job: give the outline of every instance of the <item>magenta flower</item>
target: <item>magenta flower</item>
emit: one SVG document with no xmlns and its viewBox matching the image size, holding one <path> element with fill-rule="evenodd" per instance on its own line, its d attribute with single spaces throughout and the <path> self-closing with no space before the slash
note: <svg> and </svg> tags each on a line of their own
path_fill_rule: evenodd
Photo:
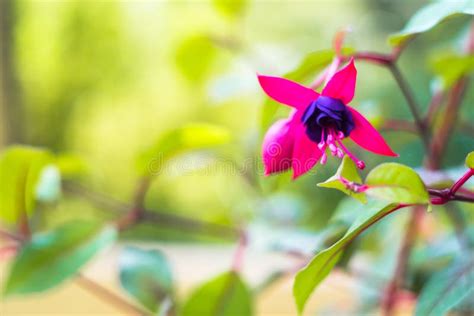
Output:
<svg viewBox="0 0 474 316">
<path fill-rule="evenodd" d="M 348 65 L 333 75 L 320 94 L 299 84 L 283 78 L 259 75 L 259 83 L 268 96 L 278 102 L 291 106 L 293 110 L 289 118 L 279 120 L 272 125 L 264 137 L 262 152 L 265 171 L 265 176 L 293 168 L 293 179 L 295 179 L 308 171 L 319 161 L 323 165 L 327 160 L 326 148 L 330 149 L 331 155 L 342 158 L 347 154 L 361 170 L 365 167 L 365 163 L 349 151 L 342 141 L 345 137 L 350 137 L 357 145 L 376 154 L 388 156 L 399 156 L 392 151 L 378 131 L 357 111 L 347 105 L 353 99 L 357 73 L 353 58 Z"/>
</svg>

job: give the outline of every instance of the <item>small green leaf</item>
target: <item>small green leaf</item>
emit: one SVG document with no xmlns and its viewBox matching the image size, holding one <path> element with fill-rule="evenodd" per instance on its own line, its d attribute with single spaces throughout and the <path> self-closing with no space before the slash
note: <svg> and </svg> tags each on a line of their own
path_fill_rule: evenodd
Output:
<svg viewBox="0 0 474 316">
<path fill-rule="evenodd" d="M 394 46 L 399 46 L 416 34 L 428 31 L 444 20 L 455 15 L 460 14 L 474 15 L 474 1 L 470 0 L 442 0 L 430 4 L 422 8 L 414 15 L 412 17 L 401 31 L 389 37 L 389 43 Z"/>
<path fill-rule="evenodd" d="M 185 39 L 180 43 L 175 54 L 176 58 L 176 65 L 179 71 L 190 81 L 197 84 L 203 82 L 210 74 L 213 63 L 216 58 L 218 50 L 210 38 L 206 36 L 194 36 Z"/>
<path fill-rule="evenodd" d="M 470 253 L 465 255 L 464 259 L 457 260 L 450 266 L 434 274 L 423 288 L 418 300 L 415 315 L 420 316 L 440 316 L 445 315 L 453 308 L 469 297 L 474 298 L 474 254 Z"/>
<path fill-rule="evenodd" d="M 467 156 L 465 162 L 466 166 L 471 169 L 474 169 L 474 151 L 472 152 L 470 152 Z"/>
<path fill-rule="evenodd" d="M 18 294 L 26 294 L 45 291 L 59 284 L 68 278 L 74 276 L 82 266 L 86 263 L 99 251 L 110 244 L 115 240 L 117 232 L 115 228 L 110 227 L 102 228 L 102 224 L 78 221 L 69 223 L 62 226 L 53 231 L 43 234 L 36 235 L 27 243 L 22 247 L 21 251 L 13 263 L 5 288 L 5 295 Z"/>
<path fill-rule="evenodd" d="M 366 179 L 366 183 L 369 187 L 365 192 L 369 195 L 396 203 L 413 204 L 424 204 L 429 203 L 429 195 L 419 175 L 412 169 L 404 165 L 396 163 L 384 163 L 373 169 L 368 175 Z"/>
<path fill-rule="evenodd" d="M 230 141 L 230 134 L 228 130 L 222 127 L 209 124 L 190 124 L 168 131 L 148 150 L 141 155 L 138 160 L 138 164 L 140 171 L 143 175 L 154 175 L 158 174 L 163 166 L 168 160 L 181 153 L 192 150 L 206 149 L 225 144 Z"/>
<path fill-rule="evenodd" d="M 157 312 L 164 301 L 168 299 L 172 296 L 172 283 L 171 270 L 165 257 L 159 250 L 144 250 L 134 247 L 127 247 L 122 252 L 119 259 L 120 281 L 122 286 L 129 294 L 140 302 L 144 306 L 151 311 Z"/>
<path fill-rule="evenodd" d="M 474 55 L 458 55 L 454 53 L 450 53 L 448 54 L 440 55 L 436 55 L 436 57 L 431 60 L 430 65 L 434 72 L 441 80 L 442 87 L 445 89 L 449 89 L 457 80 L 463 76 L 468 75 L 474 72 Z"/>
<path fill-rule="evenodd" d="M 195 291 L 184 305 L 182 311 L 182 316 L 231 316 L 244 315 L 249 316 L 253 315 L 253 305 L 250 291 L 237 273 L 232 271 L 225 273 L 206 283 Z"/>
<path fill-rule="evenodd" d="M 357 187 L 362 181 L 358 173 L 357 168 L 353 161 L 346 155 L 343 159 L 335 175 L 328 179 L 324 182 L 317 184 L 321 187 L 332 188 L 339 190 L 363 203 L 368 202 L 364 193 L 359 193 L 355 192 Z M 355 188 L 348 188 L 352 185 Z"/>
<path fill-rule="evenodd" d="M 297 306 L 298 311 L 301 315 L 303 311 L 306 303 L 311 294 L 316 288 L 327 276 L 339 260 L 346 246 L 362 232 L 373 224 L 378 220 L 392 211 L 396 206 L 396 204 L 369 199 L 367 205 L 359 205 L 360 215 L 352 225 L 343 237 L 330 247 L 318 253 L 305 268 L 299 271 L 295 278 L 293 289 L 293 293 Z"/>
<path fill-rule="evenodd" d="M 52 162 L 53 158 L 51 154 L 44 150 L 26 146 L 11 146 L 0 155 L 0 218 L 8 223 L 15 223 L 22 214 L 32 215 L 35 208 L 36 192 L 36 187 L 43 168 L 48 164 Z"/>
<path fill-rule="evenodd" d="M 233 19 L 238 18 L 243 15 L 246 9 L 248 4 L 248 0 L 213 0 L 212 2 L 216 10 L 225 16 Z"/>
</svg>

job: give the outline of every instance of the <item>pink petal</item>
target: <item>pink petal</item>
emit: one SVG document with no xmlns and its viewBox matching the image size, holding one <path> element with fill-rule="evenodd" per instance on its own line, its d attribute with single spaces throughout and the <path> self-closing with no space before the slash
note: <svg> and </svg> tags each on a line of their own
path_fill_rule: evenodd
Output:
<svg viewBox="0 0 474 316">
<path fill-rule="evenodd" d="M 293 179 L 295 179 L 307 172 L 314 167 L 321 157 L 322 153 L 317 146 L 317 144 L 309 139 L 306 134 L 306 129 L 304 125 L 295 120 L 295 140 L 292 159 Z"/>
<path fill-rule="evenodd" d="M 322 92 L 322 95 L 327 96 L 341 100 L 343 103 L 347 104 L 353 99 L 355 90 L 357 71 L 355 67 L 353 58 L 351 58 L 350 63 L 345 67 L 333 75 L 325 87 Z"/>
<path fill-rule="evenodd" d="M 301 109 L 309 105 L 313 101 L 319 97 L 318 93 L 295 82 L 283 78 L 259 75 L 258 76 L 259 82 L 266 94 L 276 101 L 296 108 Z"/>
<path fill-rule="evenodd" d="M 357 144 L 361 147 L 365 149 L 374 153 L 387 156 L 391 156 L 398 157 L 398 154 L 394 153 L 377 130 L 370 124 L 368 120 L 364 118 L 361 114 L 354 109 L 348 106 L 347 107 L 352 114 L 355 126 L 355 127 L 350 134 L 350 138 Z"/>
<path fill-rule="evenodd" d="M 275 122 L 268 130 L 264 138 L 262 148 L 262 154 L 265 171 L 265 175 L 267 176 L 271 174 L 284 171 L 290 168 L 294 142 L 294 138 L 291 118 L 286 119 L 282 119 Z"/>
</svg>

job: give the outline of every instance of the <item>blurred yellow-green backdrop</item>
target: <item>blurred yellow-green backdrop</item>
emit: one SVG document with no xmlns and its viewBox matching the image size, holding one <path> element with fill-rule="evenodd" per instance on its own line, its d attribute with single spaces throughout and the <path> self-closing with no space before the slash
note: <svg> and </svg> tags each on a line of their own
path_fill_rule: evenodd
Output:
<svg viewBox="0 0 474 316">
<path fill-rule="evenodd" d="M 338 31 L 350 28 L 345 45 L 361 50 L 388 52 L 387 36 L 403 27 L 407 20 L 426 1 L 352 0 L 306 0 L 290 1 L 268 0 L 203 1 L 199 0 L 154 1 L 56 0 L 2 0 L 0 5 L 1 35 L 0 147 L 15 143 L 46 147 L 61 157 L 65 172 L 64 179 L 125 202 L 132 200 L 140 169 L 136 160 L 168 130 L 194 123 L 214 124 L 229 130 L 230 142 L 212 151 L 198 151 L 177 157 L 155 179 L 146 197 L 145 205 L 154 211 L 181 215 L 213 223 L 237 227 L 252 225 L 257 233 L 255 238 L 262 243 L 272 230 L 297 231 L 302 234 L 323 229 L 344 195 L 315 186 L 335 173 L 339 161 L 330 159 L 328 165 L 295 182 L 286 174 L 264 179 L 260 159 L 260 144 L 265 130 L 262 126 L 262 110 L 266 97 L 257 84 L 256 73 L 282 75 L 292 70 L 311 52 L 331 48 L 333 37 Z M 195 234 L 171 225 L 146 223 L 124 233 L 123 242 L 137 241 L 163 245 L 176 266 L 183 291 L 224 269 L 231 260 L 233 247 L 226 239 L 203 233 Z M 401 66 L 414 90 L 418 102 L 426 109 L 433 84 L 432 50 L 439 54 L 456 50 L 456 38 L 462 38 L 468 17 L 460 17 L 449 21 L 413 42 L 401 58 Z M 387 70 L 362 62 L 357 65 L 359 73 L 354 104 L 379 128 L 384 118 L 407 119 L 410 115 L 403 98 Z M 66 191 L 58 202 L 46 203 L 34 221 L 38 230 L 45 230 L 72 219 L 112 219 L 115 215 Z M 9 315 L 71 313 L 65 302 L 77 303 L 77 313 L 87 313 L 89 298 L 80 294 L 74 284 L 68 284 L 57 293 L 24 304 L 18 301 L 0 303 Z M 384 131 L 384 135 L 401 157 L 397 161 L 417 168 L 422 162 L 422 147 L 417 135 Z M 261 300 L 258 310 L 262 315 L 294 314 L 290 278 L 281 293 L 277 292 Z M 474 139 L 456 131 L 443 164 L 446 168 L 460 165 L 464 156 L 474 145 Z M 260 279 L 265 261 L 275 260 L 284 265 L 290 260 L 271 253 L 267 258 L 256 249 L 246 265 L 253 283 Z M 93 276 L 106 275 L 104 282 L 114 288 L 113 276 L 103 272 L 113 267 L 114 253 L 109 253 L 87 271 Z M 108 307 L 91 299 L 90 314 L 118 313 Z M 365 152 L 361 154 L 369 167 L 388 160 Z M 463 106 L 460 121 L 474 119 L 473 107 Z M 354 285 L 342 275 L 334 284 L 348 288 Z M 474 93 L 470 89 L 464 104 L 472 104 Z M 340 297 L 346 304 L 357 304 L 351 296 Z M 186 268 L 185 262 L 195 261 L 196 270 Z M 402 222 L 399 217 L 393 224 L 400 226 Z M 283 109 L 277 116 L 286 115 Z M 336 294 L 326 289 L 329 296 Z"/>
</svg>

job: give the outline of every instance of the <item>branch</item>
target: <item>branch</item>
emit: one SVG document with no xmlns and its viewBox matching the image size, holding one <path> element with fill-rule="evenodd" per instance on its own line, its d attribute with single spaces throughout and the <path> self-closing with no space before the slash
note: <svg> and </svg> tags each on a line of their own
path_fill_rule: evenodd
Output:
<svg viewBox="0 0 474 316">
<path fill-rule="evenodd" d="M 141 222 L 150 222 L 159 225 L 176 228 L 176 229 L 191 232 L 222 238 L 237 239 L 241 232 L 235 227 L 202 221 L 167 213 L 159 212 L 150 209 L 146 209 L 141 218 Z"/>
<path fill-rule="evenodd" d="M 412 249 L 416 239 L 418 229 L 424 213 L 424 207 L 418 206 L 413 211 L 409 220 L 405 234 L 398 256 L 395 272 L 391 280 L 384 293 L 382 304 L 382 315 L 387 316 L 392 315 L 395 306 L 398 290 L 403 287 L 407 267 L 407 263 Z"/>
<path fill-rule="evenodd" d="M 474 177 L 474 169 L 469 169 L 459 180 L 454 183 L 450 190 L 450 194 L 454 195 L 473 175 Z"/>
<path fill-rule="evenodd" d="M 4 239 L 18 242 L 22 242 L 23 240 L 24 239 L 20 236 L 3 229 L 0 228 L 0 237 L 4 238 Z"/>
<path fill-rule="evenodd" d="M 411 133 L 418 133 L 417 128 L 412 122 L 401 120 L 385 120 L 382 125 L 381 128 L 382 132 L 384 130 L 389 131 L 387 130 L 405 131 Z"/>
<path fill-rule="evenodd" d="M 243 263 L 244 253 L 248 243 L 248 237 L 244 231 L 242 231 L 239 240 L 236 251 L 235 250 L 232 266 L 232 270 L 236 272 L 240 272 L 242 268 Z"/>
<path fill-rule="evenodd" d="M 111 291 L 82 274 L 78 274 L 75 280 L 78 285 L 87 291 L 92 293 L 103 300 L 121 309 L 122 312 L 126 312 L 134 315 L 151 315 L 151 314 L 142 310 Z"/>
<path fill-rule="evenodd" d="M 371 52 L 359 52 L 352 55 L 355 59 L 368 61 L 380 65 L 387 67 L 391 72 L 405 98 L 414 119 L 417 130 L 427 151 L 429 150 L 429 132 L 418 110 L 419 108 L 412 92 L 396 64 L 396 62 L 400 54 L 404 47 L 400 47 L 394 49 L 390 55 Z"/>
<path fill-rule="evenodd" d="M 152 178 L 148 176 L 143 176 L 145 177 L 140 178 L 137 184 L 134 195 L 133 204 L 130 208 L 128 212 L 117 221 L 117 226 L 119 230 L 125 230 L 139 221 L 140 221 L 143 216 L 144 210 L 144 203 L 146 195 L 150 187 Z"/>
<path fill-rule="evenodd" d="M 390 66 L 394 61 L 393 56 L 374 52 L 358 52 L 353 55 L 353 57 L 357 60 L 363 60 L 375 63 L 381 65 L 386 66 Z"/>
<path fill-rule="evenodd" d="M 405 79 L 401 73 L 397 65 L 393 63 L 388 65 L 388 67 L 396 81 L 398 85 L 406 100 L 413 117 L 419 134 L 426 149 L 429 150 L 429 135 L 428 130 L 425 125 L 423 120 L 420 115 L 418 111 L 419 107 L 416 102 L 414 96 Z"/>
<path fill-rule="evenodd" d="M 443 155 L 448 141 L 454 128 L 457 118 L 459 109 L 467 87 L 468 82 L 467 78 L 461 78 L 454 86 L 448 96 L 448 103 L 443 115 L 443 120 L 440 126 L 433 135 L 433 139 L 430 148 L 430 156 L 431 158 L 428 165 L 429 168 L 434 169 L 438 168 L 441 163 L 441 158 Z"/>
<path fill-rule="evenodd" d="M 445 98 L 445 94 L 444 91 L 440 90 L 433 95 L 429 105 L 428 107 L 428 111 L 425 117 L 424 122 L 427 126 L 431 126 L 433 123 L 435 117 L 442 105 Z"/>
<path fill-rule="evenodd" d="M 237 239 L 240 233 L 237 228 L 229 226 L 207 222 L 174 214 L 168 213 L 146 208 L 144 210 L 140 217 L 140 221 L 145 222 L 151 222 L 158 225 L 165 226 L 196 233 L 200 233 L 215 237 Z M 64 182 L 63 185 L 65 192 L 84 198 L 99 208 L 103 208 L 122 215 L 132 208 L 131 205 L 116 200 L 112 197 L 93 191 L 79 184 L 71 182 Z"/>
<path fill-rule="evenodd" d="M 457 194 L 457 192 L 461 190 L 461 188 L 474 174 L 474 169 L 469 169 L 464 175 L 453 184 L 451 188 L 441 189 L 437 189 L 429 188 L 428 193 L 435 196 L 435 198 L 431 198 L 431 203 L 435 205 L 442 205 L 447 203 L 450 201 L 458 201 L 469 202 L 474 203 L 474 196 L 465 195 Z"/>
</svg>

